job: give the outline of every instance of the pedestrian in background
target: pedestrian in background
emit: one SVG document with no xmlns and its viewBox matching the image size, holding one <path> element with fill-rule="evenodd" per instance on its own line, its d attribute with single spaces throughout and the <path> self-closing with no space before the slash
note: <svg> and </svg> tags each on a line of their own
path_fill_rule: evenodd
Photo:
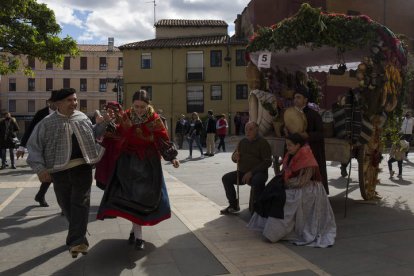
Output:
<svg viewBox="0 0 414 276">
<path fill-rule="evenodd" d="M 213 115 L 213 112 L 214 111 L 210 110 L 207 112 L 208 116 L 205 124 L 206 134 L 207 132 L 206 143 L 206 151 L 205 155 L 208 156 L 214 156 L 215 146 L 216 125 L 216 120 Z"/>
<path fill-rule="evenodd" d="M 248 113 L 243 113 L 241 116 L 241 121 L 240 130 L 242 134 L 245 134 L 245 127 L 249 120 L 249 116 Z"/>
<path fill-rule="evenodd" d="M 163 109 L 159 109 L 158 108 L 157 113 L 161 119 L 162 123 L 163 123 L 166 130 L 168 131 L 168 123 L 166 117 L 165 118 Z"/>
<path fill-rule="evenodd" d="M 47 116 L 52 113 L 56 110 L 56 106 L 54 104 L 52 100 L 53 96 L 59 91 L 56 90 L 51 91 L 51 97 L 47 101 L 47 106 L 41 110 L 37 111 L 34 117 L 30 123 L 29 128 L 25 132 L 21 140 L 19 148 L 17 150 L 16 155 L 17 159 L 23 158 L 26 150 L 26 146 L 27 142 L 33 131 L 36 125 L 43 119 Z M 38 202 L 41 207 L 47 207 L 49 206 L 45 199 L 46 193 L 51 183 L 52 182 L 41 182 L 39 190 L 35 197 L 35 201 Z"/>
<path fill-rule="evenodd" d="M 222 149 L 224 153 L 226 151 L 225 142 L 225 138 L 227 134 L 228 125 L 227 121 L 225 117 L 225 114 L 221 114 L 217 122 L 216 128 L 217 130 L 217 134 L 220 140 L 219 142 L 218 149 L 219 152 L 221 148 Z"/>
<path fill-rule="evenodd" d="M 186 133 L 188 129 L 188 123 L 186 119 L 184 114 L 181 114 L 179 119 L 176 124 L 175 131 L 175 139 L 179 149 L 182 149 L 183 147 L 183 143 L 185 136 Z"/>
<path fill-rule="evenodd" d="M 412 139 L 414 124 L 414 118 L 412 117 L 410 112 L 406 112 L 405 116 L 403 120 L 400 132 L 402 133 L 403 137 L 408 143 L 410 146 Z M 409 150 L 407 150 L 405 157 L 406 159 L 408 156 L 408 154 Z"/>
<path fill-rule="evenodd" d="M 187 159 L 192 159 L 192 150 L 193 142 L 195 141 L 197 146 L 200 151 L 200 158 L 203 160 L 204 156 L 200 140 L 200 137 L 203 127 L 202 123 L 199 117 L 197 112 L 193 112 L 191 115 L 191 119 L 189 123 L 189 127 L 187 133 L 186 132 L 187 139 L 189 146 L 189 155 Z"/>
<path fill-rule="evenodd" d="M 240 135 L 241 123 L 241 117 L 239 112 L 236 112 L 236 113 L 233 120 L 234 120 L 235 130 L 235 135 Z"/>
<path fill-rule="evenodd" d="M 59 89 L 52 99 L 56 106 L 56 111 L 45 118 L 36 125 L 27 143 L 28 155 L 27 162 L 37 175 L 41 182 L 53 182 L 58 203 L 69 223 L 66 243 L 72 256 L 77 257 L 79 253 L 86 254 L 89 246 L 86 236 L 90 204 L 90 194 L 92 182 L 92 166 L 100 160 L 104 152 L 104 148 L 95 141 L 105 132 L 106 125 L 102 116 L 96 119 L 98 125 L 93 125 L 88 117 L 76 109 L 78 103 L 75 89 Z M 108 122 L 109 117 L 105 115 Z"/>
<path fill-rule="evenodd" d="M 399 171 L 398 172 L 398 178 L 402 178 L 402 163 L 405 156 L 406 151 L 408 151 L 409 147 L 409 145 L 407 141 L 403 138 L 401 138 L 401 140 L 395 144 L 393 144 L 391 148 L 388 162 L 388 166 L 391 179 L 393 177 L 395 173 L 392 168 L 392 163 L 397 162 Z"/>
<path fill-rule="evenodd" d="M 134 244 L 136 250 L 144 250 L 145 244 L 142 234 L 142 226 L 153 226 L 166 219 L 170 218 L 171 214 L 169 200 L 162 169 L 160 156 L 172 163 L 175 168 L 179 168 L 179 162 L 176 158 L 178 152 L 170 141 L 167 130 L 161 119 L 150 104 L 147 91 L 141 90 L 134 93 L 132 100 L 132 108 L 124 112 L 119 104 L 108 105 L 107 111 L 115 121 L 116 127 L 110 135 L 106 135 L 102 145 L 106 146 L 111 144 L 116 146 L 108 146 L 113 150 L 106 153 L 97 167 L 96 177 L 101 173 L 111 172 L 104 182 L 108 183 L 98 211 L 97 218 L 101 219 L 117 217 L 122 217 L 132 222 L 132 227 L 128 240 L 130 244 Z M 100 166 L 101 162 L 107 163 L 106 168 Z M 98 170 L 104 168 L 104 172 Z"/>
<path fill-rule="evenodd" d="M 18 125 L 15 119 L 12 117 L 10 112 L 4 112 L 4 119 L 0 123 L 0 146 L 2 157 L 2 163 L 0 169 L 6 169 L 6 162 L 7 156 L 6 158 L 7 148 L 9 151 L 10 161 L 12 169 L 16 169 L 15 164 L 14 154 L 14 150 L 16 146 L 17 136 L 19 129 Z"/>
</svg>

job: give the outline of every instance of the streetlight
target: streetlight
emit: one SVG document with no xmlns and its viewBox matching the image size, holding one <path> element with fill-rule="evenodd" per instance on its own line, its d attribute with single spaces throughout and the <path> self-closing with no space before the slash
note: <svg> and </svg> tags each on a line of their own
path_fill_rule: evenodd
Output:
<svg viewBox="0 0 414 276">
<path fill-rule="evenodd" d="M 122 106 L 123 102 L 123 95 L 122 91 L 123 85 L 123 79 L 119 76 L 117 77 L 112 79 L 110 78 L 107 79 L 107 82 L 115 83 L 115 85 L 112 90 L 112 91 L 117 93 L 117 102 L 121 104 Z"/>
</svg>

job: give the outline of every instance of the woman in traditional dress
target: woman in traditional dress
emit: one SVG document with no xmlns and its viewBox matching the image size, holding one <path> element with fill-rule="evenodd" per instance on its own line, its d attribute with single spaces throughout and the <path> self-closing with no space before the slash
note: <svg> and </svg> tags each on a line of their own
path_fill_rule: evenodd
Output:
<svg viewBox="0 0 414 276">
<path fill-rule="evenodd" d="M 131 221 L 132 227 L 128 241 L 138 250 L 144 249 L 144 241 L 142 237 L 142 226 L 151 226 L 171 217 L 171 213 L 168 196 L 161 165 L 161 155 L 166 161 L 170 161 L 175 168 L 179 168 L 179 162 L 176 158 L 177 152 L 170 140 L 161 119 L 149 103 L 149 98 L 146 90 L 139 90 L 133 94 L 133 104 L 132 108 L 124 112 L 119 104 L 108 104 L 107 109 L 109 115 L 115 119 L 115 125 L 112 130 L 104 139 L 103 144 L 107 149 L 104 156 L 96 169 L 96 181 L 107 186 L 97 215 L 98 219 L 121 217 Z"/>
<path fill-rule="evenodd" d="M 298 245 L 305 245 L 317 247 L 328 247 L 333 245 L 336 235 L 336 225 L 334 215 L 328 198 L 324 188 L 321 182 L 321 176 L 318 168 L 318 164 L 309 146 L 305 142 L 301 135 L 295 133 L 288 136 L 286 140 L 287 152 L 283 160 L 283 169 L 282 174 L 275 177 L 267 186 L 255 208 L 255 212 L 252 217 L 248 225 L 249 228 L 262 231 L 263 235 L 272 242 L 276 242 L 280 240 L 288 240 Z M 265 204 L 272 201 L 269 195 L 279 198 L 271 204 Z M 281 199 L 285 199 L 285 203 L 279 204 Z M 285 195 L 280 195 L 282 191 L 285 190 Z M 275 188 L 280 185 L 282 189 Z"/>
</svg>

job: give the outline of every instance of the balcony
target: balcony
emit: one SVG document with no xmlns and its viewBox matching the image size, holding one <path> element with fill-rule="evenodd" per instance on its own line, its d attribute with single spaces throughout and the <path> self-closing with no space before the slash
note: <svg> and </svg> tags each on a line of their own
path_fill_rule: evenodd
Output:
<svg viewBox="0 0 414 276">
<path fill-rule="evenodd" d="M 204 68 L 202 67 L 197 67 L 199 68 L 193 67 L 187 67 L 186 72 L 186 79 L 189 81 L 203 81 L 204 79 Z"/>
</svg>

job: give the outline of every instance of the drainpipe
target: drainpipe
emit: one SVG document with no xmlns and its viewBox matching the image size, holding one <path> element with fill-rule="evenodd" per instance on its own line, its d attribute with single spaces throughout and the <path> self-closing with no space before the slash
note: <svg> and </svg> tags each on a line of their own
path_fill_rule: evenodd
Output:
<svg viewBox="0 0 414 276">
<path fill-rule="evenodd" d="M 174 52 L 172 47 L 171 49 L 171 102 L 171 108 L 170 127 L 170 138 L 173 142 L 173 130 L 174 124 L 173 126 L 174 119 L 173 121 L 174 111 L 174 60 L 173 56 Z"/>
<path fill-rule="evenodd" d="M 231 110 L 231 62 L 230 43 L 230 37 L 228 34 L 226 37 L 226 47 L 227 51 L 226 56 L 224 59 L 225 60 L 227 65 L 228 83 L 228 122 L 229 128 L 228 132 L 230 136 L 231 134 L 232 127 Z"/>
</svg>

